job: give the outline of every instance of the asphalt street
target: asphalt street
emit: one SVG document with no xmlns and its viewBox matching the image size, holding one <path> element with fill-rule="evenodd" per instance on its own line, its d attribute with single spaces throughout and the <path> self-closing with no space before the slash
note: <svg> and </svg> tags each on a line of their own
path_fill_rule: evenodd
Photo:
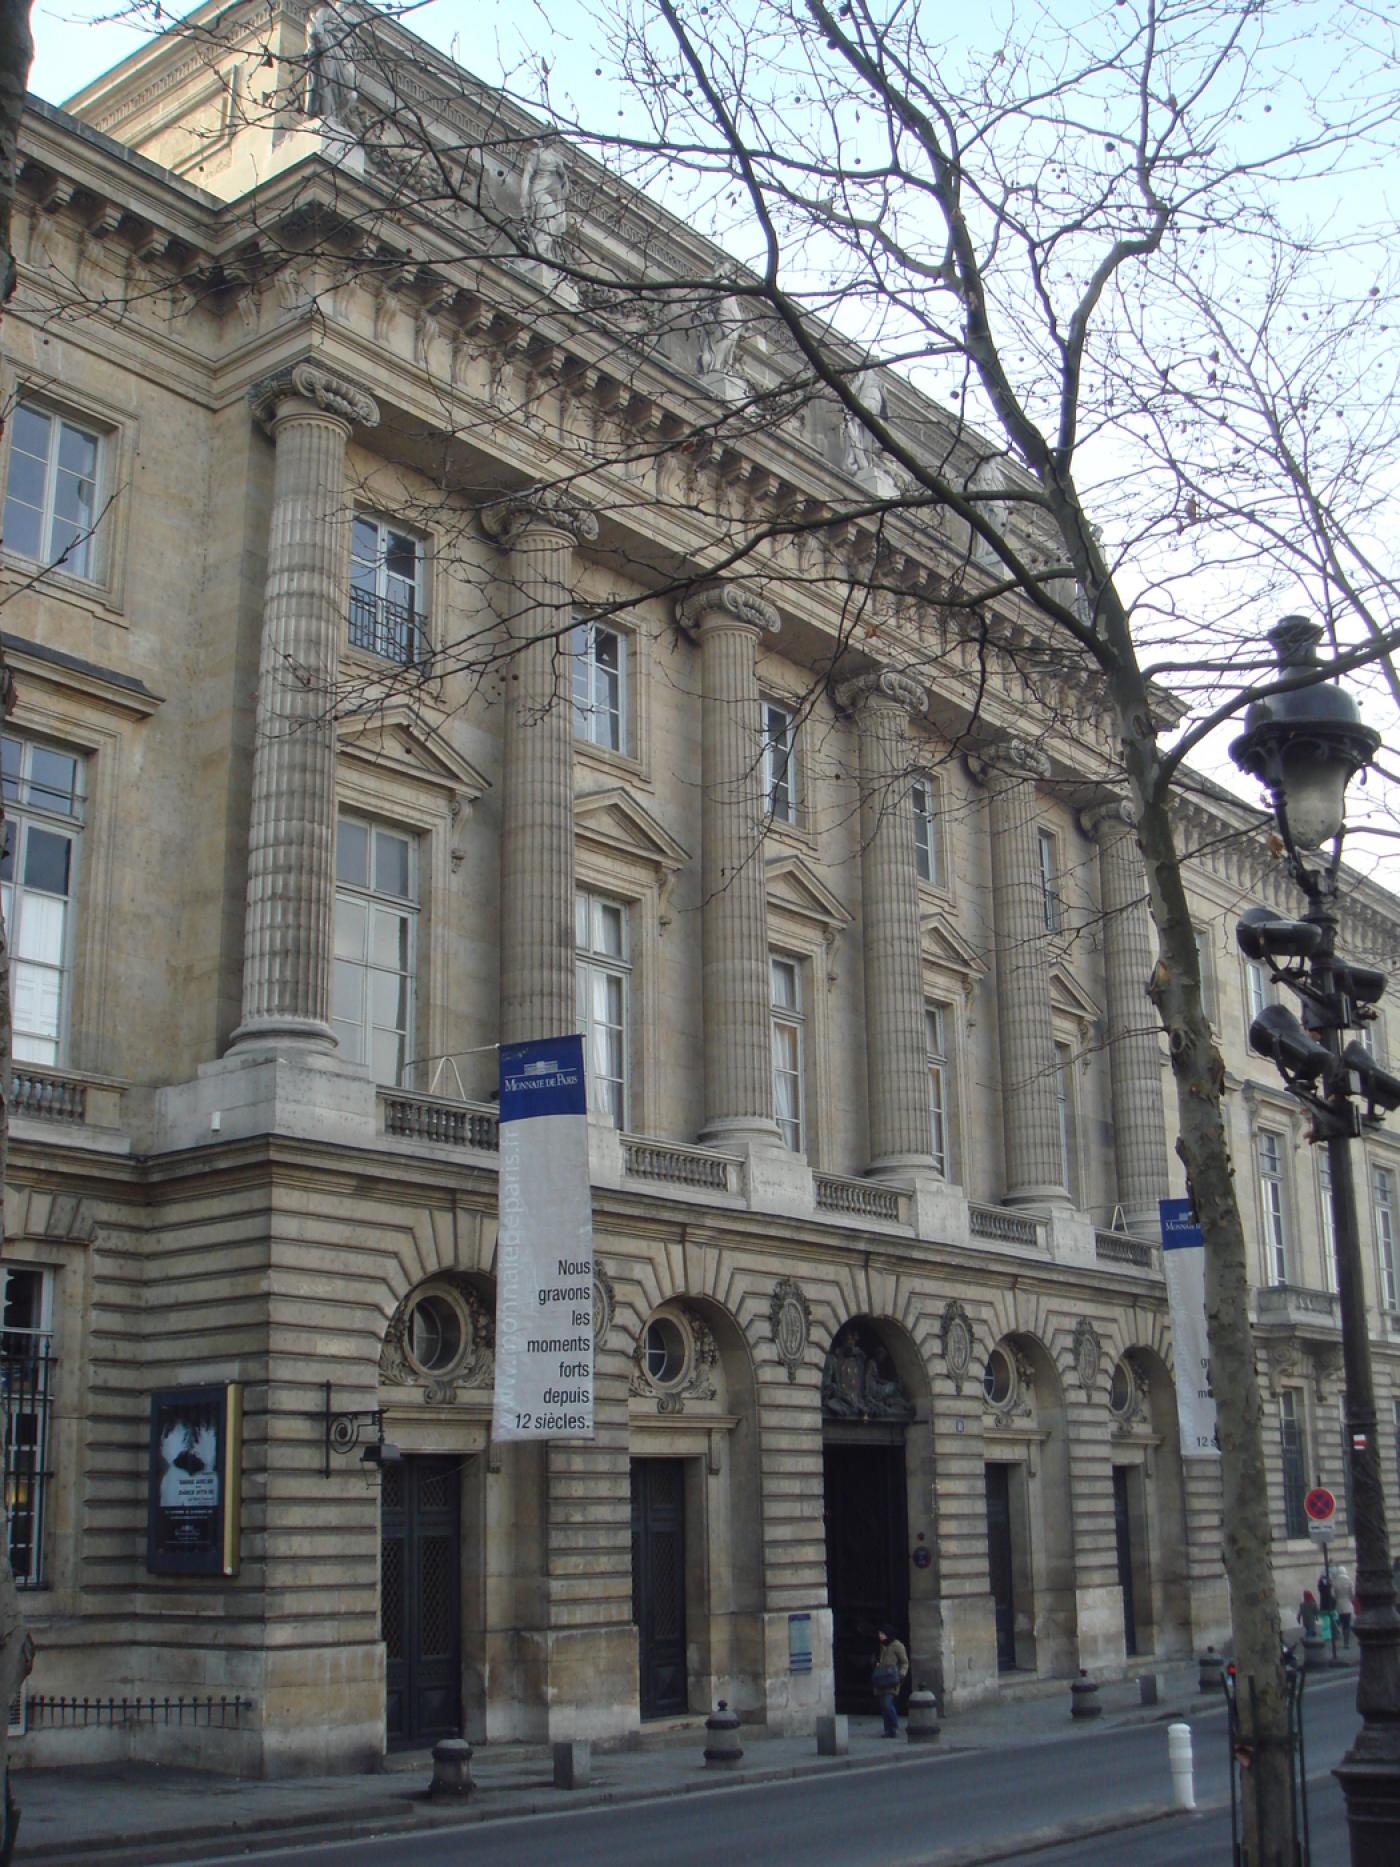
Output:
<svg viewBox="0 0 1400 1867">
<path fill-rule="evenodd" d="M 694 1796 L 499 1822 L 474 1828 L 257 1851 L 259 1861 L 317 1867 L 555 1867 L 655 1867 L 712 1867 L 715 1859 L 761 1856 L 768 1867 L 927 1867 L 1036 1855 L 1037 1867 L 1097 1861 L 1178 1867 L 1228 1859 L 1228 1815 L 1179 1816 L 1123 1830 L 1122 1821 L 1171 1799 L 1164 1723 L 1077 1732 L 1063 1740 L 1027 1746 L 1014 1757 L 991 1753 L 931 1755 L 926 1764 L 743 1787 Z M 1305 1729 L 1313 1815 L 1314 1867 L 1330 1867 L 1346 1858 L 1338 1796 L 1327 1774 L 1355 1731 L 1354 1681 L 1337 1679 L 1307 1690 Z M 1193 1717 L 1197 1801 L 1207 1809 L 1229 1797 L 1223 1709 Z M 1068 1823 L 1103 1823 L 1117 1832 L 1057 1847 Z M 242 1852 L 217 1857 L 228 1865 L 250 1858 Z"/>
</svg>

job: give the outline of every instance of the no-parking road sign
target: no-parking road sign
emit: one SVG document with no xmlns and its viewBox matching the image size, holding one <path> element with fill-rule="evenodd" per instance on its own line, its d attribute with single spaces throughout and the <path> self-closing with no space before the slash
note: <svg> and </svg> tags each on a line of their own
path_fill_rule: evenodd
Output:
<svg viewBox="0 0 1400 1867">
<path fill-rule="evenodd" d="M 1325 1488 L 1319 1487 L 1307 1491 L 1303 1501 L 1304 1512 L 1315 1523 L 1325 1523 L 1333 1517 L 1336 1507 L 1336 1500 L 1334 1494 Z"/>
</svg>

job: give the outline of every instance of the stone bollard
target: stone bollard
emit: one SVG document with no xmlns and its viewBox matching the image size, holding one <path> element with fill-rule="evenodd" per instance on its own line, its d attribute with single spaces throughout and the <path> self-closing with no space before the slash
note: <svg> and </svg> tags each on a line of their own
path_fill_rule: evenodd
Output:
<svg viewBox="0 0 1400 1867">
<path fill-rule="evenodd" d="M 435 1797 L 465 1797 L 473 1793 L 472 1766 L 473 1748 L 463 1737 L 440 1740 L 432 1749 L 433 1773 L 428 1795 Z"/>
<path fill-rule="evenodd" d="M 1181 1811 L 1194 1811 L 1196 1807 L 1194 1788 L 1192 1736 L 1189 1724 L 1177 1722 L 1168 1726 L 1168 1745 L 1169 1765 L 1173 1789 L 1174 1806 Z"/>
<path fill-rule="evenodd" d="M 843 1714 L 818 1715 L 816 1723 L 816 1741 L 818 1754 L 824 1756 L 843 1756 L 849 1754 L 849 1724 L 847 1715 Z"/>
<path fill-rule="evenodd" d="M 591 1743 L 584 1741 L 555 1742 L 552 1747 L 554 1788 L 571 1790 L 587 1786 L 591 1777 Z"/>
<path fill-rule="evenodd" d="M 1088 1678 L 1087 1672 L 1081 1671 L 1080 1676 L 1071 1686 L 1071 1717 L 1077 1720 L 1085 1720 L 1100 1717 L 1101 1709 L 1098 1698 L 1099 1686 Z"/>
<path fill-rule="evenodd" d="M 1211 1645 L 1198 1658 L 1198 1691 L 1203 1693 L 1220 1691 L 1225 1660 Z"/>
<path fill-rule="evenodd" d="M 1328 1664 L 1328 1642 L 1319 1634 L 1305 1634 L 1302 1641 L 1304 1672 L 1310 1672 L 1323 1669 Z"/>
<path fill-rule="evenodd" d="M 1161 1702 L 1162 1684 L 1161 1674 L 1153 1673 L 1146 1673 L 1139 1676 L 1138 1682 L 1139 1686 L 1140 1704 L 1144 1706 L 1155 1706 Z"/>
<path fill-rule="evenodd" d="M 727 1701 L 721 1700 L 715 1713 L 706 1720 L 707 1743 L 704 1752 L 705 1765 L 711 1767 L 730 1767 L 739 1765 L 744 1754 L 739 1739 L 739 1718 L 728 1709 Z"/>
<path fill-rule="evenodd" d="M 906 1737 L 909 1743 L 927 1742 L 938 1738 L 941 1728 L 938 1717 L 936 1696 L 928 1687 L 919 1687 L 910 1692 L 908 1701 Z"/>
</svg>

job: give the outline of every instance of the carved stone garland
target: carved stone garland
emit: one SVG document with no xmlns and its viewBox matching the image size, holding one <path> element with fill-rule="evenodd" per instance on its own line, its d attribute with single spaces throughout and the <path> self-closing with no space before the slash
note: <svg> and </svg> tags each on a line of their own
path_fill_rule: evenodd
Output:
<svg viewBox="0 0 1400 1867">
<path fill-rule="evenodd" d="M 1097 1382 L 1102 1363 L 1102 1350 L 1099 1336 L 1092 1322 L 1082 1315 L 1075 1327 L 1073 1340 L 1075 1365 L 1081 1385 L 1086 1393 L 1091 1393 Z"/>
<path fill-rule="evenodd" d="M 463 1389 L 490 1389 L 494 1383 L 494 1320 L 483 1300 L 466 1280 L 449 1273 L 410 1293 L 398 1308 L 387 1329 L 379 1366 L 380 1383 L 391 1386 L 423 1386 L 425 1404 L 452 1404 Z M 462 1350 L 452 1366 L 440 1372 L 423 1371 L 412 1362 L 407 1345 L 408 1320 L 415 1302 L 435 1289 L 449 1289 L 465 1311 Z"/>
</svg>

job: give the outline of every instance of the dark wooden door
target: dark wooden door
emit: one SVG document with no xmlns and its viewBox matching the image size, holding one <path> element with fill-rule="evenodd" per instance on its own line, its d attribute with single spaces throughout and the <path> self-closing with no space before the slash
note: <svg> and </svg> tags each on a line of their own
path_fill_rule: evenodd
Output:
<svg viewBox="0 0 1400 1867">
<path fill-rule="evenodd" d="M 633 1611 L 639 1634 L 640 1664 L 640 1715 L 644 1720 L 680 1714 L 688 1710 L 685 1595 L 684 1461 L 669 1459 L 634 1460 L 631 1467 Z"/>
<path fill-rule="evenodd" d="M 1129 1485 L 1129 1467 L 1113 1467 L 1114 1513 L 1118 1580 L 1122 1591 L 1125 1651 L 1129 1657 L 1138 1653 L 1137 1628 L 1134 1594 Z"/>
<path fill-rule="evenodd" d="M 1013 1670 L 1016 1664 L 1015 1638 L 1014 1566 L 1010 1484 L 1012 1468 L 1007 1464 L 986 1464 L 985 1483 L 989 1574 L 994 1607 L 998 1668 L 1003 1671 Z"/>
<path fill-rule="evenodd" d="M 381 1621 L 386 1650 L 386 1729 L 390 1747 L 428 1744 L 461 1731 L 461 1576 L 460 1461 L 448 1459 L 410 1458 L 383 1469 L 381 1499 Z"/>
<path fill-rule="evenodd" d="M 824 1446 L 824 1494 L 828 1595 L 832 1615 L 836 1710 L 869 1714 L 876 1708 L 870 1681 L 879 1626 L 886 1623 L 908 1645 L 908 1567 L 905 1456 L 903 1443 L 843 1443 L 829 1438 Z"/>
</svg>

